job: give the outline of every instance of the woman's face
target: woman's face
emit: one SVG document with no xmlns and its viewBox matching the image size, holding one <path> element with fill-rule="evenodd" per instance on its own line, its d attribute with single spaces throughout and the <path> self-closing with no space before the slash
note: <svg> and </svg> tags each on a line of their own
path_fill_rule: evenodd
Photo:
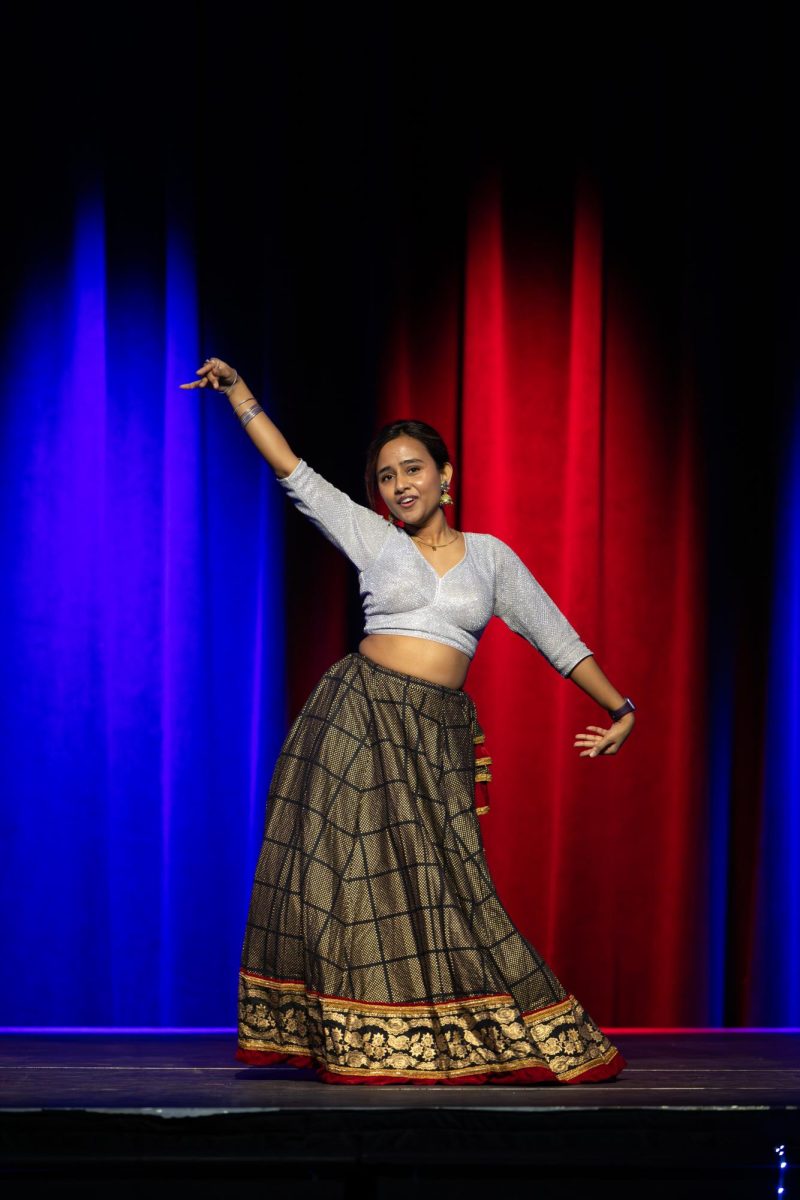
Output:
<svg viewBox="0 0 800 1200">
<path fill-rule="evenodd" d="M 376 476 L 381 496 L 391 513 L 406 524 L 421 526 L 440 508 L 442 478 L 449 481 L 453 469 L 448 463 L 440 470 L 425 445 L 413 437 L 401 436 L 388 442 L 382 447 L 377 461 Z"/>
</svg>

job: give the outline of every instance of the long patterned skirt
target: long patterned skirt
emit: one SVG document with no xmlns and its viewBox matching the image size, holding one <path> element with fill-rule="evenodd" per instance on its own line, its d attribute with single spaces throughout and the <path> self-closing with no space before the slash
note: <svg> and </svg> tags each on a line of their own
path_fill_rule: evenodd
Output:
<svg viewBox="0 0 800 1200">
<path fill-rule="evenodd" d="M 238 1059 L 250 1064 L 285 1063 L 313 1068 L 324 1082 L 379 1084 L 581 1083 L 615 1077 L 626 1061 L 512 922 L 497 896 L 485 859 L 475 795 L 488 769 L 474 703 L 467 693 L 384 668 L 353 652 L 327 670 L 291 727 L 274 770 L 269 793 L 264 839 L 253 886 L 240 970 Z"/>
</svg>

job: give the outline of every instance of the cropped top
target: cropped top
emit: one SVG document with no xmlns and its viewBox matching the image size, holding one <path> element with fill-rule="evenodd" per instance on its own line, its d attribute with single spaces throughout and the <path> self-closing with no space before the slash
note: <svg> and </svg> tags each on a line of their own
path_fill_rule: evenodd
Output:
<svg viewBox="0 0 800 1200">
<path fill-rule="evenodd" d="M 452 646 L 472 659 L 480 637 L 494 614 L 512 630 L 527 640 L 565 677 L 583 658 L 593 654 L 521 560 L 504 542 L 489 534 L 464 533 L 465 553 L 461 560 L 441 577 L 405 532 L 374 511 L 359 504 L 322 477 L 301 459 L 290 475 L 277 480 L 296 506 L 357 568 L 365 622 L 365 634 L 395 634 L 432 640 Z"/>
</svg>

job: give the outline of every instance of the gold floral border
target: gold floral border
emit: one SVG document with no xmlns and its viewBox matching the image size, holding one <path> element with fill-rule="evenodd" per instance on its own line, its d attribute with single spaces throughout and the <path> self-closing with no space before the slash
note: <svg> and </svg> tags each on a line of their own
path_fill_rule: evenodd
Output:
<svg viewBox="0 0 800 1200">
<path fill-rule="evenodd" d="M 547 1068 L 557 1080 L 567 1081 L 593 1067 L 608 1063 L 618 1053 L 572 995 L 535 1012 L 521 1013 L 510 995 L 475 997 L 439 1003 L 395 1005 L 365 1003 L 308 992 L 300 981 L 267 980 L 244 970 L 240 971 L 239 1042 L 241 1049 L 313 1057 L 331 1072 L 345 1076 L 396 1075 L 424 1079 L 457 1078 L 465 1075 L 514 1071 L 526 1068 Z"/>
</svg>

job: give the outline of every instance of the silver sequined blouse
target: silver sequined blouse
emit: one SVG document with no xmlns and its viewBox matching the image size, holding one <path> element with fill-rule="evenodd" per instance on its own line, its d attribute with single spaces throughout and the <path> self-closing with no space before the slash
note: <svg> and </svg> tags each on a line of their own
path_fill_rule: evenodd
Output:
<svg viewBox="0 0 800 1200">
<path fill-rule="evenodd" d="M 472 658 L 479 638 L 494 614 L 510 628 L 530 642 L 565 677 L 583 658 L 593 654 L 521 560 L 504 542 L 489 534 L 464 533 L 465 556 L 441 578 L 408 535 L 375 512 L 359 504 L 322 477 L 302 459 L 291 474 L 277 481 L 294 503 L 357 568 L 365 620 L 365 634 L 396 634 L 434 640 L 454 647 Z"/>
</svg>

